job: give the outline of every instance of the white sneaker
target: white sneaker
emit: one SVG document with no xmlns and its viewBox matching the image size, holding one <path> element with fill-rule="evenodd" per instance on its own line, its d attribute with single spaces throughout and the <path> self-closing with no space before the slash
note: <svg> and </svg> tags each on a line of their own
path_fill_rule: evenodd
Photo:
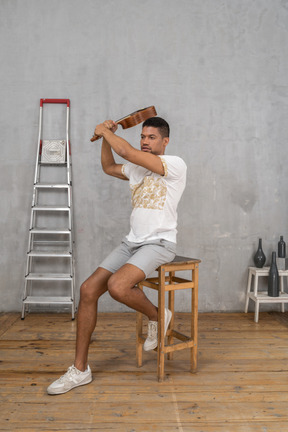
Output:
<svg viewBox="0 0 288 432">
<path fill-rule="evenodd" d="M 148 324 L 148 335 L 143 347 L 145 351 L 147 351 L 152 350 L 156 348 L 158 344 L 158 322 L 156 321 L 149 321 Z M 165 336 L 172 316 L 172 312 L 168 309 L 165 309 L 165 319 L 164 334 L 164 338 Z"/>
<path fill-rule="evenodd" d="M 86 371 L 83 372 L 79 370 L 73 365 L 68 368 L 67 372 L 57 380 L 52 383 L 47 389 L 47 393 L 51 395 L 61 394 L 65 393 L 78 386 L 84 385 L 90 383 L 92 380 L 92 375 L 91 370 L 89 366 L 87 367 Z"/>
</svg>

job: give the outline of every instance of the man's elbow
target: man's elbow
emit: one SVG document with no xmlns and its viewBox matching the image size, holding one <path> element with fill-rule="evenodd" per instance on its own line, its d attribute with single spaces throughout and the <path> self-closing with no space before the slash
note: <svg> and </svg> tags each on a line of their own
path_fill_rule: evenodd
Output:
<svg viewBox="0 0 288 432">
<path fill-rule="evenodd" d="M 107 166 L 109 167 L 105 166 L 102 166 L 102 169 L 105 174 L 110 175 L 111 175 L 111 167 Z"/>
<path fill-rule="evenodd" d="M 119 148 L 117 153 L 118 153 L 119 156 L 124 159 L 127 160 L 129 156 L 128 155 L 129 152 L 127 150 L 124 146 L 120 148 Z"/>
</svg>

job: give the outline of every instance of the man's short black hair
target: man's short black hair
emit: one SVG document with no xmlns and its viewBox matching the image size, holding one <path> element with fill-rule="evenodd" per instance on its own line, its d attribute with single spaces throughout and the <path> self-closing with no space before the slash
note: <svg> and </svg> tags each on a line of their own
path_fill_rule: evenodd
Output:
<svg viewBox="0 0 288 432">
<path fill-rule="evenodd" d="M 159 117 L 152 117 L 143 122 L 142 128 L 147 127 L 154 127 L 158 129 L 159 129 L 159 133 L 161 134 L 162 138 L 169 137 L 170 132 L 170 128 L 168 123 L 163 119 Z"/>
</svg>

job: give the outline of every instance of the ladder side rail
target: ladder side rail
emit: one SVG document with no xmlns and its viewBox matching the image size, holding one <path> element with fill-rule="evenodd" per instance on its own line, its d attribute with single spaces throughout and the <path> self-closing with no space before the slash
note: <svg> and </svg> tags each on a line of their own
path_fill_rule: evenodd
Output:
<svg viewBox="0 0 288 432">
<path fill-rule="evenodd" d="M 67 191 L 67 195 L 68 207 L 71 208 L 72 206 L 72 187 L 73 186 L 69 185 Z"/>
<path fill-rule="evenodd" d="M 30 228 L 29 230 L 28 242 L 27 253 L 27 261 L 28 259 L 28 255 L 31 251 L 33 248 L 34 240 L 34 236 Z M 28 261 L 27 264 L 28 266 Z"/>
<path fill-rule="evenodd" d="M 72 255 L 74 252 L 74 247 L 75 241 L 74 234 L 75 236 L 74 229 L 74 222 L 73 207 L 73 203 L 72 190 L 71 188 L 70 205 L 71 205 L 70 209 L 71 215 L 70 215 L 71 233 L 71 249 Z"/>
<path fill-rule="evenodd" d="M 23 295 L 22 302 L 22 308 L 21 315 L 21 319 L 24 319 L 25 316 L 26 306 L 24 302 L 24 301 L 27 297 L 27 284 L 28 282 L 25 278 L 25 283 Z"/>
<path fill-rule="evenodd" d="M 75 251 L 74 250 L 75 240 L 74 235 L 75 237 L 74 229 L 74 225 L 73 206 L 73 201 L 72 186 L 70 186 L 69 191 L 69 209 L 70 207 L 69 214 L 69 222 L 70 236 L 69 241 L 70 239 L 70 251 L 73 258 L 74 256 Z M 74 275 L 74 270 L 72 274 Z M 73 269 L 75 270 L 74 266 Z"/>
<path fill-rule="evenodd" d="M 71 172 L 70 174 L 71 166 L 71 152 L 69 136 L 69 127 L 70 113 L 70 109 L 67 103 L 66 120 L 66 145 L 67 171 L 67 184 L 70 185 L 71 185 Z"/>
<path fill-rule="evenodd" d="M 71 251 L 69 251 L 70 255 L 70 259 L 69 257 L 70 263 L 70 272 L 72 278 L 74 276 L 74 272 L 73 259 L 73 255 Z"/>
<path fill-rule="evenodd" d="M 68 228 L 71 234 L 72 230 L 72 221 L 71 208 L 69 208 L 68 215 Z"/>
<path fill-rule="evenodd" d="M 28 254 L 28 251 L 27 253 L 26 268 L 25 277 L 30 273 L 31 267 L 31 260 Z"/>
<path fill-rule="evenodd" d="M 38 139 L 37 151 L 36 160 L 35 171 L 34 180 L 34 184 L 36 184 L 39 180 L 39 160 L 41 149 L 42 141 L 41 143 L 42 127 L 43 111 L 43 107 L 40 99 L 40 107 L 39 120 Z"/>
<path fill-rule="evenodd" d="M 67 182 L 69 186 L 68 191 L 69 221 L 70 236 L 69 236 L 71 259 L 70 263 L 71 285 L 71 289 L 72 311 L 72 319 L 74 319 L 76 307 L 75 302 L 75 275 L 74 240 L 73 212 L 72 185 L 72 174 L 71 149 L 71 145 L 69 137 L 69 131 L 70 109 L 68 103 L 67 105 L 66 128 L 66 143 L 67 165 Z"/>
<path fill-rule="evenodd" d="M 69 225 L 70 235 L 69 239 L 70 245 L 70 251 L 72 255 L 72 262 L 74 256 L 73 252 L 74 238 L 73 215 L 72 194 L 72 186 L 71 173 L 72 169 L 71 156 L 71 145 L 69 137 L 70 115 L 70 104 L 67 104 L 66 121 L 66 143 L 67 165 L 67 182 L 69 186 L 68 194 L 68 198 L 69 216 Z M 74 267 L 72 263 L 71 270 L 71 276 L 74 277 Z"/>
<path fill-rule="evenodd" d="M 33 195 L 31 211 L 30 225 L 29 234 L 29 238 L 28 245 L 27 254 L 34 250 L 34 246 L 35 236 L 33 232 L 31 231 L 35 228 L 36 224 L 36 221 L 37 215 L 34 209 L 38 202 L 38 191 L 35 187 L 35 185 L 34 184 L 33 191 Z M 27 274 L 31 273 L 32 259 L 32 257 L 27 256 L 27 263 L 30 262 L 30 264 L 29 269 Z M 40 167 L 41 166 L 39 164 L 38 167 Z M 39 169 L 39 174 L 40 172 L 40 168 Z M 39 178 L 38 176 L 38 180 L 39 182 Z"/>
<path fill-rule="evenodd" d="M 34 225 L 34 214 L 33 207 L 32 205 L 31 210 L 30 223 L 29 230 L 31 231 L 33 229 Z M 29 237 L 29 244 L 31 244 L 31 240 Z M 28 247 L 28 251 L 30 251 L 30 247 Z M 30 233 L 29 234 L 30 236 Z"/>
<path fill-rule="evenodd" d="M 75 282 L 74 273 L 71 277 L 71 298 L 72 304 L 71 308 L 72 316 L 72 320 L 74 320 L 75 316 L 76 307 L 75 306 L 75 292 L 74 285 L 75 287 Z"/>
<path fill-rule="evenodd" d="M 36 193 L 36 189 L 35 185 L 37 184 L 34 183 L 33 191 L 32 200 L 32 207 L 34 207 L 37 200 L 36 194 L 37 192 Z"/>
<path fill-rule="evenodd" d="M 36 206 L 38 202 L 38 188 L 35 187 L 36 185 L 39 181 L 39 176 L 38 174 L 37 182 L 35 185 L 34 183 L 33 191 L 32 204 L 32 208 Z M 40 168 L 38 168 L 39 171 L 38 171 L 40 175 Z M 37 166 L 40 167 L 40 165 Z"/>
<path fill-rule="evenodd" d="M 36 219 L 36 214 L 34 210 L 35 208 L 35 202 L 33 206 L 32 204 L 31 210 L 30 225 L 30 231 L 35 227 Z M 31 241 L 30 242 L 31 244 Z M 33 241 L 32 242 L 33 244 Z"/>
</svg>

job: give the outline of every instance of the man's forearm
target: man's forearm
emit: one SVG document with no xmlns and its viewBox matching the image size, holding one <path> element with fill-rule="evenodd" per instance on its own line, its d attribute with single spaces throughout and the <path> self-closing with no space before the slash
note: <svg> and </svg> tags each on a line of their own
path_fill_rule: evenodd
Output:
<svg viewBox="0 0 288 432">
<path fill-rule="evenodd" d="M 122 169 L 122 165 L 115 162 L 114 156 L 112 150 L 121 157 L 129 161 L 131 155 L 135 150 L 127 141 L 120 137 L 114 134 L 115 130 L 113 130 L 114 128 L 110 126 L 111 121 L 107 121 L 102 124 L 97 125 L 95 129 L 95 135 L 101 136 L 103 139 L 101 154 L 101 162 L 103 170 L 106 174 L 125 180 L 128 178 L 123 174 Z M 112 129 L 110 131 L 109 127 Z"/>
<path fill-rule="evenodd" d="M 125 159 L 128 159 L 129 151 L 134 149 L 133 148 L 127 141 L 120 137 L 114 134 L 111 130 L 107 129 L 102 133 L 103 138 L 103 142 L 106 141 L 106 145 L 107 144 L 120 156 Z"/>
<path fill-rule="evenodd" d="M 109 167 L 111 168 L 114 164 L 115 166 L 115 160 L 110 146 L 104 137 L 103 139 L 101 151 L 101 162 L 102 168 L 104 172 L 108 173 L 109 169 Z"/>
<path fill-rule="evenodd" d="M 116 177 L 123 180 L 128 180 L 126 176 L 122 174 L 122 164 L 120 164 L 116 163 L 113 155 L 111 147 L 107 141 L 103 138 L 103 140 L 101 152 L 101 160 L 102 168 L 105 173 L 114 177 Z"/>
</svg>

